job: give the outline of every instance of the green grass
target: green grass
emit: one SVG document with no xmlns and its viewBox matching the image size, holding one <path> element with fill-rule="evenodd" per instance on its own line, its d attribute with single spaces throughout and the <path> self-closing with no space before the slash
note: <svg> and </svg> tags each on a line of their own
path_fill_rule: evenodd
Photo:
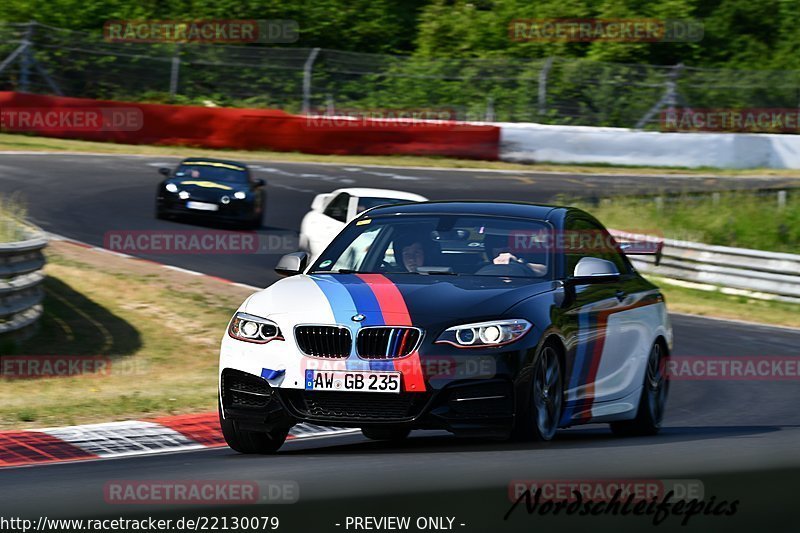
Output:
<svg viewBox="0 0 800 533">
<path fill-rule="evenodd" d="M 108 265 L 104 255 L 89 261 L 81 260 L 82 249 L 62 251 L 66 245 L 49 247 L 44 306 L 45 312 L 33 336 L 17 342 L 0 342 L 0 363 L 9 358 L 51 356 L 67 359 L 85 356 L 103 357 L 111 372 L 61 377 L 0 378 L 0 429 L 54 426 L 140 418 L 185 412 L 204 412 L 216 409 L 216 388 L 219 340 L 230 317 L 249 291 L 231 289 L 228 284 L 214 283 L 216 290 L 213 298 L 205 297 L 210 282 L 191 277 L 151 276 L 153 268 L 134 261 L 121 261 Z M 120 283 L 119 275 L 124 275 L 125 283 Z"/>
<path fill-rule="evenodd" d="M 725 318 L 800 328 L 800 314 L 798 305 L 792 303 L 749 298 L 747 296 L 723 294 L 719 289 L 708 291 L 672 285 L 667 281 L 655 276 L 646 276 L 660 287 L 664 295 L 669 311 L 674 312 L 721 318 Z"/>
<path fill-rule="evenodd" d="M 22 240 L 25 236 L 24 226 L 22 222 L 27 214 L 25 206 L 20 199 L 14 196 L 6 197 L 0 194 L 0 243 L 15 242 L 13 241 Z"/>
<path fill-rule="evenodd" d="M 611 165 L 601 164 L 563 164 L 543 162 L 529 164 L 424 156 L 355 156 L 306 154 L 294 152 L 227 150 L 215 150 L 203 148 L 168 146 L 132 145 L 49 138 L 18 134 L 0 133 L 0 151 L 43 151 L 174 156 L 184 157 L 192 156 L 224 157 L 234 159 L 285 162 L 376 165 L 402 167 L 461 168 L 537 172 L 560 172 L 573 174 L 670 175 L 711 175 L 721 177 L 734 177 L 769 176 L 793 178 L 800 178 L 800 170 L 772 169 L 717 169 L 708 167 L 698 168 Z"/>
<path fill-rule="evenodd" d="M 720 245 L 800 254 L 800 189 L 789 189 L 785 207 L 779 209 L 777 191 L 759 195 L 751 192 L 725 192 L 714 195 L 683 195 L 665 198 L 660 202 L 652 198 L 619 197 L 603 199 L 596 205 L 581 201 L 569 202 L 589 211 L 607 226 L 617 229 L 644 232 L 662 232 L 664 237 Z"/>
</svg>

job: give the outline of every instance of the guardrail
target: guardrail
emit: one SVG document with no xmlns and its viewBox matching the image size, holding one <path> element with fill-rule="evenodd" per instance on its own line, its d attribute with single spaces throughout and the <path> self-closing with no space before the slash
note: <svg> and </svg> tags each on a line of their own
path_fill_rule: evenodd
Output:
<svg viewBox="0 0 800 533">
<path fill-rule="evenodd" d="M 48 241 L 44 231 L 27 225 L 24 231 L 24 240 L 10 243 L 0 243 L 0 335 L 18 331 L 36 322 L 43 313 L 42 301 L 44 296 L 42 284 L 45 277 L 43 270 L 45 263 L 43 251 Z"/>
<path fill-rule="evenodd" d="M 712 245 L 667 239 L 663 239 L 664 245 L 660 263 L 657 267 L 653 256 L 631 256 L 630 258 L 639 271 L 667 278 L 697 283 L 721 286 L 723 292 L 736 294 L 741 291 L 748 291 L 750 296 L 758 298 L 800 303 L 800 255 Z"/>
</svg>

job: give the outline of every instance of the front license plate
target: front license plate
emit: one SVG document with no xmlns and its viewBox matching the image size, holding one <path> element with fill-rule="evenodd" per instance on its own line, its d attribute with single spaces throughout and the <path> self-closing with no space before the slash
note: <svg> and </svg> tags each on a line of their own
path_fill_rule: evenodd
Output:
<svg viewBox="0 0 800 533">
<path fill-rule="evenodd" d="M 217 204 L 207 203 L 203 202 L 189 201 L 186 203 L 186 207 L 190 209 L 200 210 L 207 211 L 218 211 L 219 207 Z"/>
<path fill-rule="evenodd" d="M 375 372 L 341 371 L 306 370 L 305 385 L 305 390 L 325 390 L 371 392 L 400 393 L 401 377 L 400 372 Z"/>
</svg>

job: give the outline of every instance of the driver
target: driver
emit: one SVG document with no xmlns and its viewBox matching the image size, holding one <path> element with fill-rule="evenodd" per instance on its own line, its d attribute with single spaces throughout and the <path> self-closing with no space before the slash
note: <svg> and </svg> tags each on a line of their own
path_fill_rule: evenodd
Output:
<svg viewBox="0 0 800 533">
<path fill-rule="evenodd" d="M 408 272 L 417 272 L 419 267 L 430 265 L 436 256 L 435 244 L 428 239 L 423 238 L 427 233 L 423 230 L 418 231 L 407 231 L 402 233 L 395 237 L 392 244 L 395 260 L 398 266 Z"/>
</svg>

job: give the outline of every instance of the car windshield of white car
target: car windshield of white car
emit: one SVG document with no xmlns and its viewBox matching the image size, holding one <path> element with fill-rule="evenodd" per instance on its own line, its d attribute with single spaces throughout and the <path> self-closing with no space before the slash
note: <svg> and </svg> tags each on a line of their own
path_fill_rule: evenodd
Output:
<svg viewBox="0 0 800 533">
<path fill-rule="evenodd" d="M 492 216 L 464 215 L 403 215 L 365 218 L 344 229 L 320 256 L 312 268 L 310 273 L 375 273 L 396 274 L 525 277 L 550 279 L 552 268 L 552 228 L 542 221 Z"/>
</svg>

